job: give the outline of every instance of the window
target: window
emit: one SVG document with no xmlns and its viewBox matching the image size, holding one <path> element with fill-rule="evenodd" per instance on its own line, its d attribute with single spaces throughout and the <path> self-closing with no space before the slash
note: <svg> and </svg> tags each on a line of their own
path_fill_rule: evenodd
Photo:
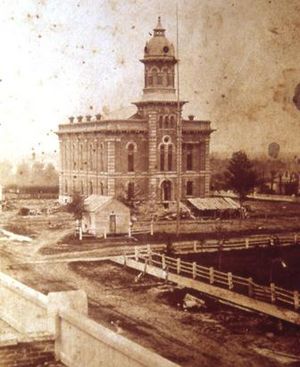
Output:
<svg viewBox="0 0 300 367">
<path fill-rule="evenodd" d="M 169 128 L 169 117 L 167 116 L 165 116 L 164 123 L 164 128 L 167 129 Z"/>
<path fill-rule="evenodd" d="M 100 172 L 103 172 L 104 170 L 104 149 L 103 142 L 100 146 Z"/>
<path fill-rule="evenodd" d="M 153 84 L 153 76 L 148 76 L 148 86 L 152 86 Z"/>
<path fill-rule="evenodd" d="M 187 144 L 186 167 L 187 170 L 193 170 L 193 145 L 191 144 Z"/>
<path fill-rule="evenodd" d="M 165 169 L 165 146 L 163 143 L 160 147 L 160 171 L 164 171 Z"/>
<path fill-rule="evenodd" d="M 173 86 L 174 82 L 173 75 L 170 71 L 167 76 L 167 82 L 168 86 Z"/>
<path fill-rule="evenodd" d="M 171 199 L 172 194 L 171 189 L 172 191 L 171 182 L 167 180 L 165 181 L 163 181 L 161 187 L 161 197 L 162 201 L 170 201 Z"/>
<path fill-rule="evenodd" d="M 158 85 L 162 85 L 162 77 L 163 76 L 159 75 L 157 77 L 157 83 Z"/>
<path fill-rule="evenodd" d="M 133 182 L 129 182 L 128 184 L 127 197 L 128 200 L 133 200 L 134 198 L 134 184 Z"/>
<path fill-rule="evenodd" d="M 81 193 L 83 196 L 84 192 L 84 185 L 82 180 L 81 182 Z"/>
<path fill-rule="evenodd" d="M 104 183 L 100 182 L 100 195 L 104 195 L 104 189 L 103 184 Z"/>
<path fill-rule="evenodd" d="M 80 144 L 79 151 L 79 158 L 80 166 L 80 170 L 83 170 L 83 148 L 82 144 Z"/>
<path fill-rule="evenodd" d="M 158 82 L 157 81 L 157 70 L 155 67 L 153 70 L 152 68 L 153 83 L 154 86 L 156 86 Z"/>
<path fill-rule="evenodd" d="M 93 163 L 95 162 L 93 162 L 94 158 L 93 150 L 93 146 L 91 143 L 90 148 L 90 152 L 89 163 L 89 167 L 92 172 L 94 165 Z"/>
<path fill-rule="evenodd" d="M 163 116 L 159 116 L 159 128 L 162 129 L 163 127 Z"/>
<path fill-rule="evenodd" d="M 89 183 L 89 195 L 92 195 L 93 193 L 93 183 L 91 180 Z"/>
<path fill-rule="evenodd" d="M 172 167 L 173 153 L 173 148 L 171 144 L 169 145 L 168 146 L 168 171 L 172 171 Z"/>
<path fill-rule="evenodd" d="M 189 196 L 193 195 L 193 181 L 187 181 L 186 190 L 186 195 Z"/>
<path fill-rule="evenodd" d="M 170 117 L 170 128 L 174 128 L 175 126 L 175 118 L 172 114 Z"/>
<path fill-rule="evenodd" d="M 205 170 L 206 157 L 205 156 L 206 152 L 204 151 L 206 151 L 205 147 L 205 143 L 200 143 L 200 161 L 199 159 L 200 170 Z"/>
<path fill-rule="evenodd" d="M 134 144 L 130 143 L 128 146 L 127 151 L 128 149 L 128 172 L 134 172 Z"/>
<path fill-rule="evenodd" d="M 68 194 L 68 182 L 69 181 L 65 180 L 65 194 Z"/>
</svg>

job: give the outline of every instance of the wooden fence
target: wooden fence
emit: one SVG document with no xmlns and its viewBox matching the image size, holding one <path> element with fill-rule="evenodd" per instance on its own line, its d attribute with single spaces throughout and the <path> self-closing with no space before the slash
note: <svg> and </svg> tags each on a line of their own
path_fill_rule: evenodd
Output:
<svg viewBox="0 0 300 367">
<path fill-rule="evenodd" d="M 274 304 L 288 308 L 292 308 L 297 311 L 299 310 L 299 295 L 298 291 L 292 291 L 281 288 L 272 283 L 268 286 L 263 286 L 255 283 L 252 278 L 247 278 L 234 275 L 230 272 L 226 273 L 217 270 L 212 267 L 206 267 L 198 265 L 196 262 L 191 262 L 183 261 L 179 258 L 174 258 L 160 253 L 152 252 L 150 246 L 142 248 L 135 247 L 134 251 L 130 254 L 124 254 L 124 264 L 126 264 L 126 257 L 133 257 L 136 261 L 143 262 L 146 268 L 148 264 L 158 267 L 166 272 L 166 279 L 169 273 L 172 273 L 210 284 L 219 287 L 231 290 L 231 291 L 268 303 Z"/>
</svg>

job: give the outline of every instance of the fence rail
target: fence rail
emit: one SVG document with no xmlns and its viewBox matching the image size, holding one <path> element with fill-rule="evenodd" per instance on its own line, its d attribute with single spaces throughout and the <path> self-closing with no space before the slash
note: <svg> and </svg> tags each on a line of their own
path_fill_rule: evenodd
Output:
<svg viewBox="0 0 300 367">
<path fill-rule="evenodd" d="M 124 262 L 126 265 L 126 258 L 134 258 L 136 261 L 144 263 L 146 270 L 147 265 L 153 265 L 160 268 L 166 272 L 166 278 L 168 273 L 172 273 L 197 280 L 219 287 L 231 290 L 232 291 L 268 303 L 279 305 L 299 311 L 300 305 L 299 292 L 287 290 L 277 286 L 273 282 L 269 286 L 265 286 L 255 283 L 252 278 L 247 278 L 235 275 L 229 272 L 228 273 L 217 270 L 212 267 L 207 267 L 199 265 L 195 262 L 189 262 L 160 253 L 152 251 L 149 245 L 142 247 L 135 247 L 133 251 L 124 254 Z"/>
</svg>

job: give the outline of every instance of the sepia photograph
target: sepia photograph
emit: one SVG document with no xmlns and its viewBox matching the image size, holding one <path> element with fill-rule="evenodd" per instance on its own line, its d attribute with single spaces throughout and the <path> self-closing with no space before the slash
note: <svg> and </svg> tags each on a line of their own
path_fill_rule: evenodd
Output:
<svg viewBox="0 0 300 367">
<path fill-rule="evenodd" d="M 2 45 L 0 64 L 0 367 L 300 367 L 300 0 L 0 0 L 0 30 Z"/>
</svg>

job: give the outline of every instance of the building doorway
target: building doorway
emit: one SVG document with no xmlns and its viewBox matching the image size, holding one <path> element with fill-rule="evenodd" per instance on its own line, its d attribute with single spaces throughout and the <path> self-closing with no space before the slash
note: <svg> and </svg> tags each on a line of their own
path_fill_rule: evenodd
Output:
<svg viewBox="0 0 300 367">
<path fill-rule="evenodd" d="M 166 180 L 162 182 L 161 187 L 161 198 L 163 202 L 167 201 L 171 201 L 172 193 L 172 186 L 171 181 L 167 180 Z"/>
<path fill-rule="evenodd" d="M 116 232 L 116 215 L 114 214 L 110 214 L 109 219 L 109 229 L 110 233 L 111 233 L 115 234 Z"/>
</svg>

